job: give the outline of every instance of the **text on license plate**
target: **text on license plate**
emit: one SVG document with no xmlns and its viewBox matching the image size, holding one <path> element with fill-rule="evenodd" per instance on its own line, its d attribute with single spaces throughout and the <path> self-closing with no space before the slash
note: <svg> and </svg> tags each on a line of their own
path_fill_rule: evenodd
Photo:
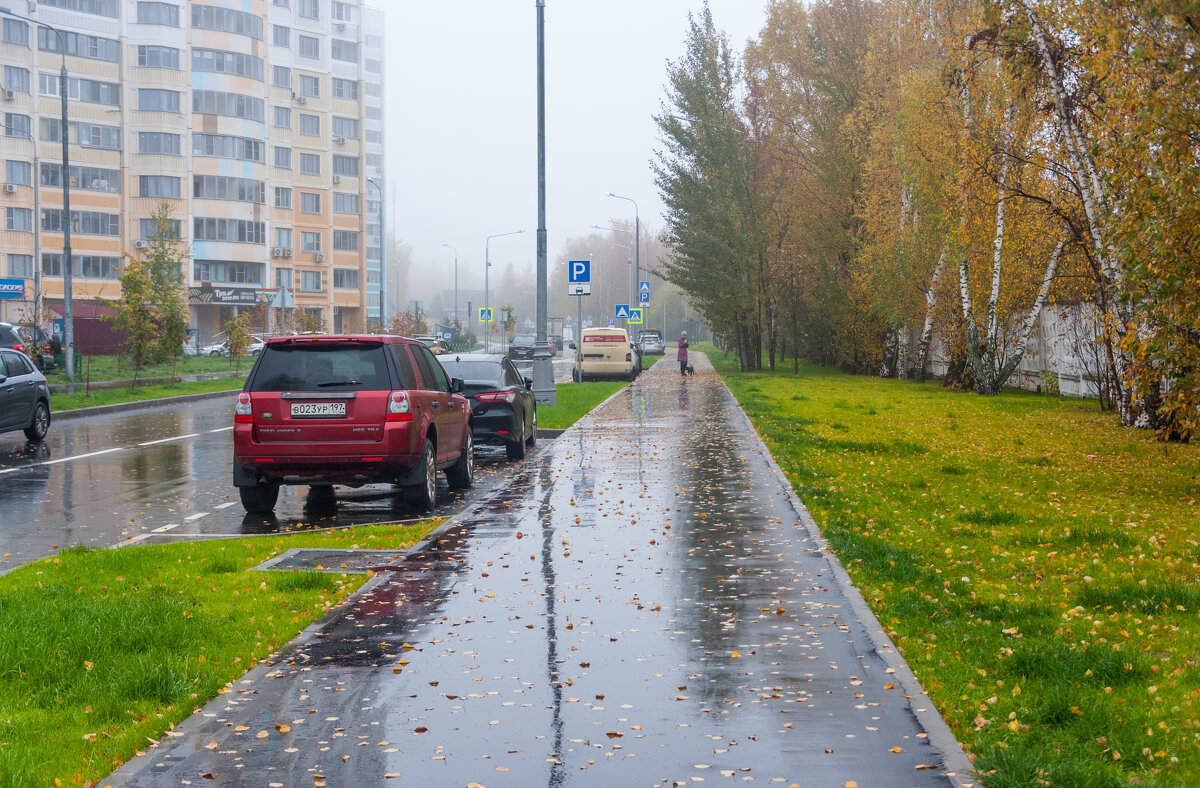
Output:
<svg viewBox="0 0 1200 788">
<path fill-rule="evenodd" d="M 333 402 L 291 402 L 291 418 L 311 418 L 346 417 L 346 404 L 343 400 Z"/>
</svg>

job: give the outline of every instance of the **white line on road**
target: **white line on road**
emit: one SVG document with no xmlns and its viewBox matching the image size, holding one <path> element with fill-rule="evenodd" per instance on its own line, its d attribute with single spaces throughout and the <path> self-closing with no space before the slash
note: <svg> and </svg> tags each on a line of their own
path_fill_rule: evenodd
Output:
<svg viewBox="0 0 1200 788">
<path fill-rule="evenodd" d="M 198 433 L 193 433 L 147 442 L 139 443 L 138 446 L 145 447 L 166 443 L 179 440 L 182 440 L 198 436 Z"/>
<path fill-rule="evenodd" d="M 152 533 L 163 533 L 174 528 L 178 527 L 181 523 L 172 523 L 153 530 L 152 529 Z"/>
<path fill-rule="evenodd" d="M 194 514 L 184 518 L 185 521 L 189 522 L 197 520 L 208 515 L 208 512 L 203 512 Z"/>
<path fill-rule="evenodd" d="M 216 429 L 208 431 L 211 433 L 217 433 L 221 432 L 230 431 L 234 429 L 234 427 L 230 426 L 222 428 Z"/>
<path fill-rule="evenodd" d="M 214 507 L 217 511 L 232 506 L 236 505 L 236 502 L 232 501 L 221 504 Z"/>
<path fill-rule="evenodd" d="M 75 455 L 47 461 L 38 464 L 43 465 L 50 465 L 77 460 L 99 456 L 124 450 L 120 447 L 107 449 L 80 455 Z"/>
</svg>

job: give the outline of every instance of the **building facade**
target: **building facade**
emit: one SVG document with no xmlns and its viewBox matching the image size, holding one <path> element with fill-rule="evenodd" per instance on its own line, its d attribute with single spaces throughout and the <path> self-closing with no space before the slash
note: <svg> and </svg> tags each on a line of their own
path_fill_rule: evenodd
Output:
<svg viewBox="0 0 1200 788">
<path fill-rule="evenodd" d="M 25 282 L 22 297 L 2 299 L 0 319 L 22 319 L 32 314 L 37 272 L 41 274 L 42 313 L 62 307 L 63 289 L 62 178 L 70 179 L 73 303 L 99 305 L 119 297 L 122 255 L 137 255 L 153 227 L 150 216 L 165 201 L 191 257 L 186 276 L 193 324 L 202 340 L 217 334 L 228 319 L 245 309 L 272 303 L 293 308 L 260 310 L 260 328 L 278 330 L 304 312 L 329 331 L 362 331 L 371 316 L 371 283 L 382 276 L 382 236 L 375 217 L 383 216 L 382 41 L 382 11 L 359 0 L 243 0 L 239 3 L 126 0 L 13 0 L 8 10 L 33 22 L 0 13 L 0 61 L 4 86 L 0 110 L 0 156 L 5 160 L 4 225 L 0 230 L 0 280 Z M 62 173 L 59 80 L 65 45 L 71 171 Z M 40 216 L 34 216 L 35 188 L 40 188 Z"/>
</svg>

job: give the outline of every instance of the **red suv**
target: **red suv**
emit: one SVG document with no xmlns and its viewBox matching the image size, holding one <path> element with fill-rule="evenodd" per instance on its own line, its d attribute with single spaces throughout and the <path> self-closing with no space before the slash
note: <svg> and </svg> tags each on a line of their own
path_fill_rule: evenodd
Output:
<svg viewBox="0 0 1200 788">
<path fill-rule="evenodd" d="M 473 483 L 473 444 L 469 405 L 462 393 L 463 381 L 449 378 L 433 354 L 419 341 L 395 336 L 353 335 L 345 336 L 297 336 L 268 339 L 236 401 L 235 414 L 233 480 L 246 511 L 262 515 L 274 509 L 281 483 L 330 487 L 334 484 L 354 486 L 382 482 L 400 485 L 410 506 L 429 512 L 436 503 L 436 471 L 445 469 L 450 486 L 463 489 Z"/>
</svg>

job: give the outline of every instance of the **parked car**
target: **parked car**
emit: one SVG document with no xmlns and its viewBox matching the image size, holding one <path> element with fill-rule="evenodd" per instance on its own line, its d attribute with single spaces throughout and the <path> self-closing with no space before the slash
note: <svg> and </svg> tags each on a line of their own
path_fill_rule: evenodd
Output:
<svg viewBox="0 0 1200 788">
<path fill-rule="evenodd" d="M 508 355 L 509 359 L 533 359 L 535 355 L 536 345 L 536 335 L 532 334 L 519 334 L 514 336 L 509 346 Z"/>
<path fill-rule="evenodd" d="M 441 338 L 432 336 L 418 336 L 413 338 L 428 346 L 435 355 L 440 355 L 452 352 L 450 345 Z"/>
<path fill-rule="evenodd" d="M 461 380 L 450 378 L 429 349 L 417 340 L 388 335 L 316 335 L 270 338 L 264 345 L 235 404 L 233 480 L 246 511 L 262 515 L 274 509 L 281 484 L 302 484 L 329 488 L 335 483 L 357 487 L 371 482 L 400 485 L 410 506 L 428 512 L 436 506 L 436 472 L 444 469 L 451 487 L 466 488 L 473 484 L 473 442 L 470 411 Z"/>
<path fill-rule="evenodd" d="M 577 350 L 574 371 L 574 378 L 578 383 L 585 380 L 607 377 L 623 377 L 631 381 L 635 378 L 640 370 L 640 356 L 635 345 L 629 341 L 629 336 L 624 328 L 588 328 L 582 330 L 580 344 L 571 343 L 568 347 Z"/>
<path fill-rule="evenodd" d="M 31 325 L 0 322 L 0 348 L 10 348 L 24 353 L 42 370 L 54 369 L 57 365 L 53 354 L 62 348 L 56 339 L 50 337 L 43 329 Z"/>
<path fill-rule="evenodd" d="M 29 440 L 38 441 L 43 440 L 50 426 L 50 396 L 45 376 L 35 366 L 30 358 L 22 352 L 8 348 L 0 348 L 0 434 L 21 429 Z"/>
<path fill-rule="evenodd" d="M 476 445 L 504 445 L 509 460 L 519 460 L 525 458 L 526 448 L 534 445 L 536 439 L 537 419 L 535 395 L 532 390 L 532 380 L 521 375 L 511 360 L 502 354 L 473 354 L 443 355 L 439 359 L 448 374 L 464 381 L 464 393 L 471 405 L 474 441 Z"/>
<path fill-rule="evenodd" d="M 641 330 L 638 335 L 638 344 L 642 355 L 665 355 L 665 341 L 661 332 L 657 329 Z"/>
<path fill-rule="evenodd" d="M 563 336 L 559 334 L 548 334 L 548 340 L 553 343 L 551 354 L 553 356 L 563 351 L 564 347 L 564 343 Z"/>
</svg>

